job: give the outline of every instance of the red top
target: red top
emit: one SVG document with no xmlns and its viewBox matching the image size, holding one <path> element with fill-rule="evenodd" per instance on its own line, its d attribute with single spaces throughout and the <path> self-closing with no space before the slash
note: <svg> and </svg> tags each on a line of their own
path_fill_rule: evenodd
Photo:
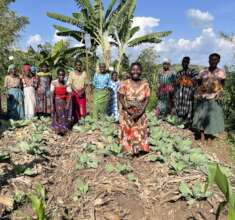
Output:
<svg viewBox="0 0 235 220">
<path fill-rule="evenodd" d="M 67 99 L 68 97 L 68 93 L 66 87 L 67 86 L 56 86 L 54 92 L 55 97 L 58 98 L 63 99 Z"/>
</svg>

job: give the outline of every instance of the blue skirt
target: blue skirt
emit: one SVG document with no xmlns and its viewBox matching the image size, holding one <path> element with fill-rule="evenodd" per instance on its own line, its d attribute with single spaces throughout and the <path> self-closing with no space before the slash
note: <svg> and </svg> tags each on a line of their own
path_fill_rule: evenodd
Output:
<svg viewBox="0 0 235 220">
<path fill-rule="evenodd" d="M 16 120 L 20 120 L 24 119 L 24 99 L 23 92 L 21 89 L 17 88 L 11 88 L 9 89 L 8 90 L 7 106 L 7 110 L 8 118 L 11 119 Z"/>
</svg>

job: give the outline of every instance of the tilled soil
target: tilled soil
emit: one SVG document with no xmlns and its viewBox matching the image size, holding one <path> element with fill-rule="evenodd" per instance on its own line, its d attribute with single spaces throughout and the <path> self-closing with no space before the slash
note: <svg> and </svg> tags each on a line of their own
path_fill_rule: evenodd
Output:
<svg viewBox="0 0 235 220">
<path fill-rule="evenodd" d="M 205 219 L 210 220 L 215 219 L 215 213 L 219 203 L 223 198 L 219 193 L 215 192 L 213 196 L 207 200 L 203 201 L 197 201 L 190 205 L 185 200 L 181 198 L 178 188 L 181 181 L 185 181 L 189 184 L 195 182 L 196 180 L 205 181 L 205 176 L 200 171 L 194 170 L 187 170 L 181 174 L 177 175 L 173 174 L 166 164 L 157 162 L 153 163 L 147 161 L 146 156 L 121 158 L 113 156 L 107 156 L 107 157 L 96 155 L 100 162 L 97 169 L 89 169 L 77 170 L 76 165 L 77 157 L 81 154 L 82 150 L 81 145 L 87 142 L 96 142 L 98 146 L 103 147 L 99 131 L 91 132 L 87 134 L 82 134 L 71 132 L 64 137 L 58 136 L 49 131 L 44 134 L 44 144 L 48 154 L 41 156 L 34 156 L 23 153 L 10 151 L 10 160 L 0 163 L 0 219 L 37 219 L 29 202 L 17 206 L 13 208 L 7 206 L 6 201 L 1 203 L 1 196 L 10 201 L 15 192 L 21 191 L 27 193 L 34 191 L 37 184 L 41 184 L 45 187 L 47 196 L 46 203 L 46 214 L 48 219 L 62 220 L 63 219 L 86 220 L 164 220 Z M 14 130 L 10 135 L 6 135 L 1 138 L 0 145 L 0 150 L 5 150 L 14 149 L 14 145 L 23 140 L 26 135 L 30 135 L 30 127 Z M 114 166 L 118 163 L 125 164 L 129 164 L 133 170 L 134 180 L 117 172 L 107 172 L 106 166 L 111 164 Z M 32 168 L 35 173 L 35 176 L 26 176 L 18 174 L 13 169 L 16 164 L 20 164 Z M 80 179 L 88 184 L 89 188 L 88 192 L 79 198 L 77 195 L 77 180 Z M 162 124 L 164 128 L 192 138 L 192 133 L 176 129 L 166 124 Z M 220 219 L 226 219 L 225 215 L 222 215 Z"/>
</svg>

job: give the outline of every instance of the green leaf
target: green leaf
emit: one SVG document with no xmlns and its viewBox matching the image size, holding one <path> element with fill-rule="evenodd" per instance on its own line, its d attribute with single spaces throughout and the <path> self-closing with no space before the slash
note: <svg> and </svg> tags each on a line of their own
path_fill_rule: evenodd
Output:
<svg viewBox="0 0 235 220">
<path fill-rule="evenodd" d="M 45 211 L 44 202 L 43 204 L 42 198 L 41 200 L 38 196 L 31 194 L 28 195 L 28 196 L 31 201 L 32 205 L 32 207 L 37 217 L 37 220 L 46 220 Z"/>
<path fill-rule="evenodd" d="M 115 171 L 115 167 L 111 164 L 107 164 L 105 168 L 105 170 L 109 173 L 111 173 Z"/>
<path fill-rule="evenodd" d="M 190 199 L 193 195 L 192 191 L 190 189 L 186 183 L 185 182 L 181 182 L 179 186 L 179 190 L 182 195 L 182 197 L 187 198 L 185 199 Z"/>
<path fill-rule="evenodd" d="M 183 161 L 179 161 L 177 162 L 172 162 L 170 163 L 171 167 L 174 171 L 179 172 L 186 168 L 187 166 Z"/>
</svg>

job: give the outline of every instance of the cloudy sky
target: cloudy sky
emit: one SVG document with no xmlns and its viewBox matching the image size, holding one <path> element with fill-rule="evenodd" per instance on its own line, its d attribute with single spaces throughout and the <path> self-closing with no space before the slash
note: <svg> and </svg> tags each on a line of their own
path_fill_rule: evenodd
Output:
<svg viewBox="0 0 235 220">
<path fill-rule="evenodd" d="M 163 31 L 170 30 L 174 32 L 162 42 L 154 47 L 157 53 L 161 58 L 157 61 L 159 62 L 164 58 L 169 58 L 176 63 L 180 62 L 181 58 L 186 55 L 192 57 L 192 63 L 196 64 L 207 65 L 208 53 L 216 52 L 220 53 L 222 57 L 221 65 L 233 63 L 235 46 L 220 37 L 220 32 L 231 33 L 235 32 L 235 0 L 206 0 L 173 0 L 137 0 L 137 7 L 135 15 L 134 24 L 140 26 L 140 30 L 139 35 L 156 31 Z M 46 16 L 46 12 L 56 12 L 68 15 L 78 10 L 74 0 L 17 0 L 11 7 L 22 15 L 28 16 L 30 20 L 30 24 L 21 34 L 21 38 L 18 44 L 21 48 L 26 48 L 30 45 L 34 46 L 39 43 L 48 42 L 54 43 L 59 40 L 52 25 L 58 23 Z M 141 50 L 150 45 L 143 46 L 128 50 L 128 54 L 134 60 Z M 109 0 L 104 0 L 106 6 Z"/>
</svg>

